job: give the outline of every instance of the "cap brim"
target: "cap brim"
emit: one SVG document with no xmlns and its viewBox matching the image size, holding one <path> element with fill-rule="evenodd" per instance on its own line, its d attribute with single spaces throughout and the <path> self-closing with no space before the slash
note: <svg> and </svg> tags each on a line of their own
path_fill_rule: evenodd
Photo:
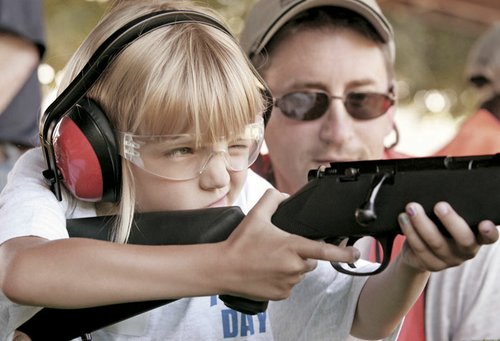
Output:
<svg viewBox="0 0 500 341">
<path fill-rule="evenodd" d="M 353 11 L 359 14 L 369 22 L 375 29 L 385 44 L 393 41 L 393 31 L 391 26 L 381 12 L 379 8 L 375 9 L 366 3 L 358 0 L 314 0 L 312 1 L 301 1 L 291 5 L 290 7 L 283 9 L 275 19 L 267 27 L 262 27 L 263 32 L 258 35 L 261 38 L 251 42 L 251 45 L 244 46 L 246 54 L 251 57 L 259 52 L 265 47 L 280 28 L 296 15 L 307 10 L 312 8 L 328 6 L 345 8 Z M 377 6 L 375 2 L 373 3 Z"/>
</svg>

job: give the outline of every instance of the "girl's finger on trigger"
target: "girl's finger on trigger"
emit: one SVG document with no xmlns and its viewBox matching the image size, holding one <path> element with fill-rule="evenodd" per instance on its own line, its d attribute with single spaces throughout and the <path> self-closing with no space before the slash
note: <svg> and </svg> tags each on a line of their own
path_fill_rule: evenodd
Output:
<svg viewBox="0 0 500 341">
<path fill-rule="evenodd" d="M 299 236 L 300 240 L 297 240 L 297 251 L 300 256 L 304 258 L 308 258 L 320 260 L 351 263 L 356 261 L 360 258 L 360 254 L 359 250 L 353 247 L 341 247 L 320 241 L 310 240 Z"/>
</svg>

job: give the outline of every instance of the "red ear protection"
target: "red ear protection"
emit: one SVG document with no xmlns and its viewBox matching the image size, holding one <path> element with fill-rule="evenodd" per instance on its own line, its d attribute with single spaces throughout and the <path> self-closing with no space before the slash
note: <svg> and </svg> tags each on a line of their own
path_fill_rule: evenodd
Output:
<svg viewBox="0 0 500 341">
<path fill-rule="evenodd" d="M 85 97 L 71 109 L 69 113 L 62 118 L 56 128 L 54 135 L 53 145 L 57 167 L 61 173 L 65 185 L 76 198 L 87 201 L 108 201 L 112 202 L 118 200 L 120 176 L 120 160 L 117 146 L 111 125 L 106 116 L 95 102 Z"/>
<path fill-rule="evenodd" d="M 175 24 L 190 23 L 206 24 L 218 29 L 232 37 L 231 33 L 220 23 L 205 14 L 192 11 L 167 10 L 150 13 L 129 22 L 115 32 L 99 46 L 82 70 L 62 93 L 45 111 L 40 122 L 40 139 L 48 169 L 43 172 L 58 200 L 62 200 L 61 183 L 77 198 L 82 200 L 116 202 L 120 199 L 121 189 L 121 160 L 112 125 L 97 103 L 86 97 L 86 93 L 95 83 L 118 54 L 135 40 L 158 28 Z M 272 96 L 257 72 L 253 70 L 256 78 L 260 80 L 267 100 L 272 101 Z M 269 105 L 265 117 L 272 109 L 272 105 Z"/>
</svg>

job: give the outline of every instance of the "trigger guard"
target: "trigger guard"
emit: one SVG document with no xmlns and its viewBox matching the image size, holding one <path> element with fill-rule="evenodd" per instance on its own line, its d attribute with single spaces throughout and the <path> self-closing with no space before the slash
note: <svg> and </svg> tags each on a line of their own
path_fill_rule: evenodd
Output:
<svg viewBox="0 0 500 341">
<path fill-rule="evenodd" d="M 328 238 L 324 239 L 324 242 L 330 244 L 338 246 L 342 241 L 346 239 L 347 238 L 337 237 L 330 237 L 332 238 Z"/>
<path fill-rule="evenodd" d="M 324 239 L 324 242 L 338 246 L 344 241 L 347 240 L 346 247 L 348 246 L 352 246 L 361 238 L 359 237 L 332 237 L 330 238 Z"/>
</svg>

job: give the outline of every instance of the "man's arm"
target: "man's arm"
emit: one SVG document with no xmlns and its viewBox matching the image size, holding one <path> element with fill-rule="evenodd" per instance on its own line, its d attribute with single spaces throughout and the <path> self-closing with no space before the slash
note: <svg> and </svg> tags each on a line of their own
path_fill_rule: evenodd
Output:
<svg viewBox="0 0 500 341">
<path fill-rule="evenodd" d="M 0 77 L 0 116 L 27 80 L 33 71 L 38 66 L 39 60 L 39 52 L 35 44 L 16 35 L 3 32 L 0 32 L 0 73 L 3 77 Z"/>
<path fill-rule="evenodd" d="M 404 213 L 400 216 L 400 226 L 406 237 L 405 245 L 395 260 L 380 274 L 369 278 L 361 294 L 351 332 L 356 337 L 382 338 L 390 334 L 414 303 L 423 290 L 432 271 L 439 271 L 461 264 L 465 261 L 474 257 L 482 244 L 490 244 L 498 240 L 498 231 L 495 225 L 490 221 L 484 221 L 479 224 L 477 237 L 472 231 L 468 225 L 448 204 L 440 203 L 435 207 L 434 212 L 453 238 L 444 237 L 418 204 L 411 204 L 410 214 Z"/>
</svg>

